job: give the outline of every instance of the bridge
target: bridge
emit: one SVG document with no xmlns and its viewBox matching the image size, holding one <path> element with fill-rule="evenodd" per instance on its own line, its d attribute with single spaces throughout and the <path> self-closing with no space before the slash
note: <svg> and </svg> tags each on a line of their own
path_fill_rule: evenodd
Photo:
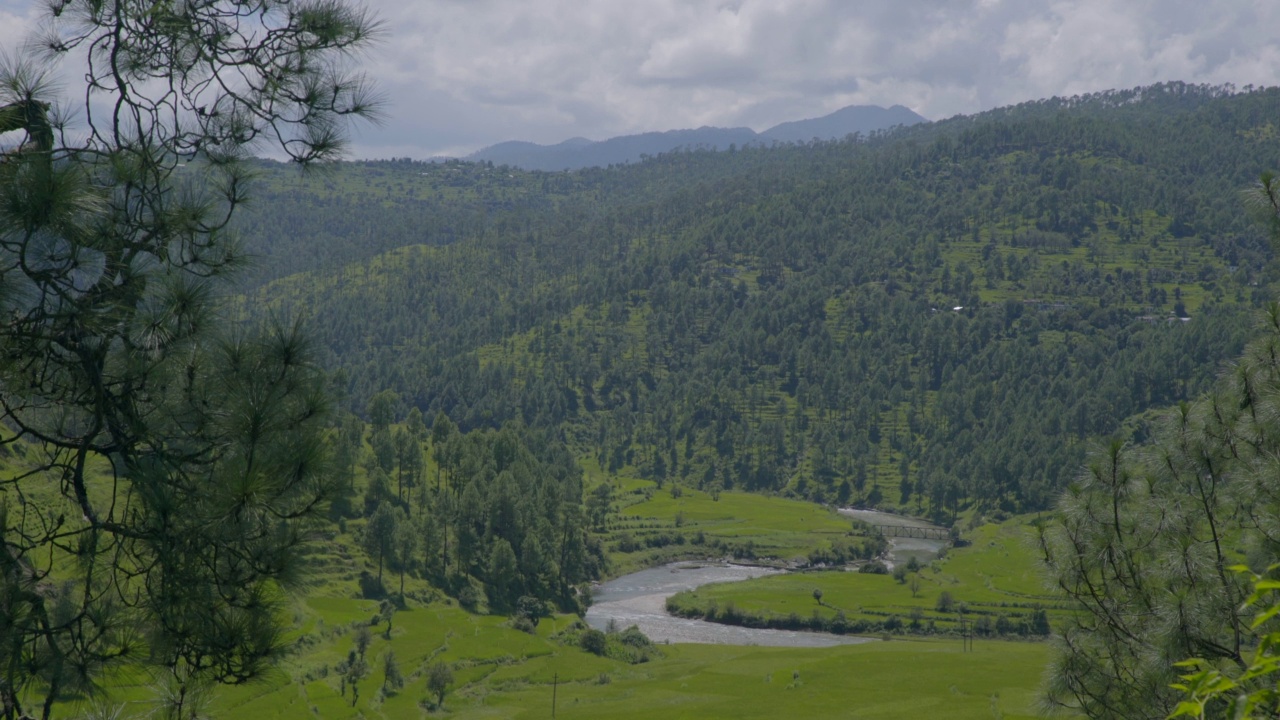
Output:
<svg viewBox="0 0 1280 720">
<path fill-rule="evenodd" d="M 855 534 L 865 535 L 876 534 L 886 537 L 896 537 L 926 539 L 946 540 L 950 538 L 950 532 L 947 528 L 924 527 L 900 525 L 869 525 L 862 529 L 856 530 Z"/>
</svg>

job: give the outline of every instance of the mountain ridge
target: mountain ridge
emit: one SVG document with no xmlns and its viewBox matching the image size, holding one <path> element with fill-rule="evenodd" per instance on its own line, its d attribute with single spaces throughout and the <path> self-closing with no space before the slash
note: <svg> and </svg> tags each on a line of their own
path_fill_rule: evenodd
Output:
<svg viewBox="0 0 1280 720">
<path fill-rule="evenodd" d="M 852 105 L 820 117 L 781 123 L 759 133 L 747 127 L 728 128 L 705 126 L 694 129 L 679 129 L 618 136 L 599 141 L 576 137 L 549 146 L 525 141 L 508 141 L 489 146 L 467 156 L 465 160 L 508 165 L 527 170 L 560 171 L 638 162 L 645 157 L 681 149 L 708 149 L 722 151 L 735 147 L 839 139 L 857 133 L 865 134 L 898 126 L 908 126 L 928 120 L 900 104 L 885 108 L 869 105 Z"/>
</svg>

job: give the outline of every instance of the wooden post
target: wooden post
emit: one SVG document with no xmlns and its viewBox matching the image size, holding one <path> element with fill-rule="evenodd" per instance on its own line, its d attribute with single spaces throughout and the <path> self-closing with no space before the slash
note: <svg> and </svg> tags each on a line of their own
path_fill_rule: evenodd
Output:
<svg viewBox="0 0 1280 720">
<path fill-rule="evenodd" d="M 553 675 L 553 696 L 552 711 L 551 715 L 554 719 L 556 712 L 556 698 L 558 682 L 558 673 Z"/>
</svg>

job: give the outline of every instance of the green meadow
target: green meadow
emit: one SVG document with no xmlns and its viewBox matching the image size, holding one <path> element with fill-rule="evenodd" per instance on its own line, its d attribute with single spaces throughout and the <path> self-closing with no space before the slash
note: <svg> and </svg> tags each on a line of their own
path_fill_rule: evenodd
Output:
<svg viewBox="0 0 1280 720">
<path fill-rule="evenodd" d="M 673 493 L 671 484 L 660 490 L 652 481 L 620 480 L 617 503 L 618 513 L 610 525 L 611 555 L 611 574 L 616 575 L 666 562 L 693 557 L 735 557 L 785 563 L 804 560 L 814 552 L 830 549 L 833 544 L 861 548 L 866 541 L 851 534 L 852 524 L 833 510 L 813 503 L 742 492 L 726 491 L 711 493 L 683 487 Z M 645 540 L 664 537 L 683 538 L 683 542 L 649 547 Z"/>
<path fill-rule="evenodd" d="M 962 617 L 966 623 L 978 623 L 984 634 L 996 634 L 995 623 L 1003 616 L 1011 636 L 1020 623 L 1029 623 L 1034 610 L 1043 609 L 1051 618 L 1066 611 L 1064 602 L 1047 591 L 1036 565 L 1036 529 L 1023 518 L 982 526 L 967 533 L 969 545 L 950 551 L 944 556 L 899 579 L 892 576 L 834 570 L 770 576 L 737 583 L 711 585 L 674 596 L 668 605 L 681 614 L 702 616 L 712 614 L 773 619 L 821 617 L 828 621 L 841 612 L 849 619 L 881 624 L 892 616 L 902 623 L 906 632 L 922 633 L 959 631 Z M 951 604 L 944 610 L 940 599 L 946 592 Z M 821 603 L 815 599 L 815 591 L 821 591 Z"/>
<path fill-rule="evenodd" d="M 901 635 L 835 648 L 774 648 L 709 645 L 658 645 L 654 658 L 639 665 L 590 654 L 573 643 L 577 618 L 563 615 L 541 621 L 535 636 L 512 628 L 504 617 L 468 613 L 445 599 L 414 603 L 394 616 L 390 640 L 383 636 L 384 624 L 372 625 L 377 603 L 340 596 L 344 577 L 359 567 L 353 559 L 345 572 L 331 573 L 295 611 L 301 632 L 297 653 L 268 682 L 248 687 L 219 690 L 210 711 L 214 717 L 261 718 L 550 718 L 553 692 L 557 718 L 746 718 L 806 717 L 906 718 L 930 715 L 952 718 L 1037 718 L 1034 697 L 1048 658 L 1045 643 L 978 639 L 967 653 L 958 637 Z M 972 530 L 972 543 L 920 572 L 927 588 L 916 598 L 892 577 L 843 572 L 801 573 L 706 587 L 695 596 L 778 612 L 834 612 L 834 608 L 857 608 L 864 613 L 907 613 L 915 606 L 944 626 L 951 618 L 933 611 L 936 594 L 946 587 L 976 614 L 1019 603 L 1052 606 L 1035 570 L 1034 529 L 1020 520 Z M 621 528 L 681 520 L 681 528 L 719 539 L 752 539 L 758 547 L 783 548 L 798 554 L 843 536 L 849 521 L 812 504 L 727 492 L 715 500 L 705 493 L 687 491 L 678 498 L 662 491 L 622 508 Z M 352 651 L 356 629 L 370 625 L 374 638 L 366 654 L 372 673 L 362 681 L 355 706 L 332 668 Z M 441 708 L 426 689 L 426 666 L 439 660 L 452 666 L 455 678 Z M 391 649 L 407 682 L 401 690 L 383 693 L 382 656 Z M 429 586 L 410 580 L 410 597 L 430 597 Z M 612 557 L 616 572 L 641 558 Z M 812 589 L 824 588 L 824 607 L 814 604 Z M 330 545 L 342 549 L 347 544 L 341 536 Z M 333 550 L 329 562 L 347 553 Z M 625 488 L 647 485 L 623 482 Z"/>
<path fill-rule="evenodd" d="M 552 636 L 574 618 L 544 619 L 536 637 L 507 627 L 501 618 L 469 615 L 455 608 L 436 606 L 397 613 L 390 641 L 377 634 L 367 653 L 373 661 L 392 648 L 408 681 L 404 689 L 383 695 L 381 665 L 360 684 L 360 700 L 352 706 L 350 689 L 342 696 L 336 675 L 324 671 L 352 648 L 352 624 L 376 610 L 370 602 L 330 599 L 309 605 L 320 620 L 320 640 L 264 684 L 221 691 L 209 714 L 240 719 L 317 717 L 328 718 L 550 718 L 554 691 L 557 718 L 751 718 L 806 717 L 903 718 L 930 715 L 954 718 L 1034 718 L 1034 691 L 1047 657 L 1044 644 L 979 641 L 967 654 L 958 640 L 894 641 L 820 649 L 802 649 L 701 645 L 661 646 L 661 657 L 636 666 L 598 656 L 558 643 Z M 438 659 L 452 664 L 456 680 L 441 708 L 433 708 L 422 667 Z"/>
</svg>

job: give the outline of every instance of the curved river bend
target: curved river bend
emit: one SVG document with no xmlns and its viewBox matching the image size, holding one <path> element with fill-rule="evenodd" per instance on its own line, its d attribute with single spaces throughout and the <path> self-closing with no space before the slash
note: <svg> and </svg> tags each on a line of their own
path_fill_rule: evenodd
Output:
<svg viewBox="0 0 1280 720">
<path fill-rule="evenodd" d="M 785 572 L 777 569 L 708 562 L 679 562 L 626 575 L 603 584 L 593 592 L 593 604 L 586 614 L 586 621 L 593 628 L 605 630 L 612 621 L 619 629 L 634 625 L 656 642 L 725 644 L 800 647 L 821 647 L 869 642 L 870 638 L 819 633 L 748 628 L 670 616 L 665 608 L 667 598 L 679 592 L 718 582 L 733 582 Z M 940 541 L 896 538 L 891 541 L 890 560 L 904 563 L 911 554 L 925 562 L 935 556 L 944 543 Z M 911 524 L 924 527 L 933 527 L 922 521 L 869 511 L 842 510 L 841 514 L 878 525 L 896 525 Z"/>
<path fill-rule="evenodd" d="M 675 593 L 712 583 L 739 581 L 783 572 L 775 569 L 716 563 L 679 562 L 630 574 L 605 583 L 593 592 L 593 604 L 586 614 L 586 622 L 593 628 L 605 630 L 612 620 L 620 630 L 634 624 L 654 642 L 726 644 L 802 647 L 819 647 L 867 642 L 869 638 L 818 633 L 746 628 L 672 616 L 665 611 L 666 599 Z"/>
</svg>

